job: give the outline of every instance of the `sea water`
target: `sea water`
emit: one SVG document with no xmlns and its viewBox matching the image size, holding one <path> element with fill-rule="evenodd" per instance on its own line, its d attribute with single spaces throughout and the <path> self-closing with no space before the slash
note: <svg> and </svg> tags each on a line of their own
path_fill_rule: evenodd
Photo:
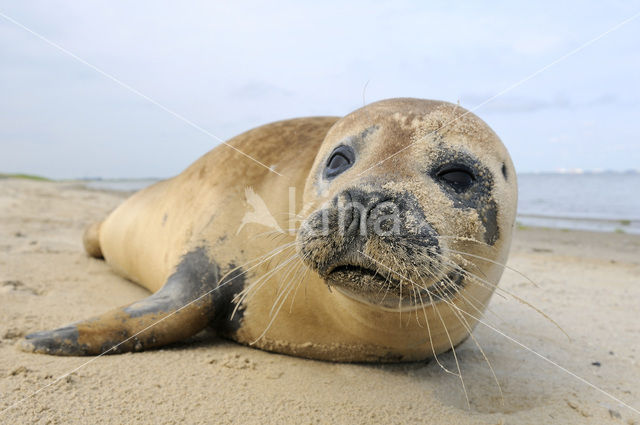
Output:
<svg viewBox="0 0 640 425">
<path fill-rule="evenodd" d="M 640 234 L 640 173 L 631 172 L 627 173 L 543 174 L 518 174 L 519 196 L 517 221 L 523 225 L 599 231 L 613 231 Z"/>
</svg>

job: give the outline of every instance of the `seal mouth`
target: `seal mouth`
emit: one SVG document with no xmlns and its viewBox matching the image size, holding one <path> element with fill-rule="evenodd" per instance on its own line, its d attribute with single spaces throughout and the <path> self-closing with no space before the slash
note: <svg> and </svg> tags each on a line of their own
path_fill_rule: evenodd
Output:
<svg viewBox="0 0 640 425">
<path fill-rule="evenodd" d="M 354 264 L 340 264 L 332 267 L 324 274 L 324 279 L 328 286 L 351 298 L 367 304 L 393 310 L 413 309 L 419 307 L 414 298 L 410 296 L 412 291 L 409 287 L 411 284 L 403 279 L 395 277 L 392 273 L 386 273 L 370 264 L 362 263 Z"/>
<path fill-rule="evenodd" d="M 358 265 L 346 264 L 348 265 L 343 265 L 337 266 L 330 270 L 327 275 L 333 279 L 331 280 L 339 280 L 343 281 L 347 278 L 346 280 L 359 280 L 364 277 L 384 283 L 388 281 L 391 281 L 395 283 L 399 283 L 398 279 L 392 279 L 389 275 L 385 275 L 378 271 L 373 269 Z"/>
<path fill-rule="evenodd" d="M 351 258 L 351 261 L 343 262 L 333 265 L 325 269 L 324 278 L 330 286 L 337 286 L 354 289 L 358 292 L 364 292 L 379 291 L 384 287 L 390 288 L 397 287 L 401 284 L 400 280 L 391 274 L 379 269 L 369 261 L 358 256 L 358 258 Z"/>
<path fill-rule="evenodd" d="M 462 280 L 462 276 L 452 273 L 434 281 L 424 287 L 414 284 L 411 280 L 396 276 L 392 272 L 388 273 L 366 262 L 334 265 L 323 274 L 323 278 L 330 289 L 334 289 L 346 296 L 369 305 L 388 310 L 399 311 L 413 310 L 421 308 L 447 298 L 454 296 Z"/>
</svg>

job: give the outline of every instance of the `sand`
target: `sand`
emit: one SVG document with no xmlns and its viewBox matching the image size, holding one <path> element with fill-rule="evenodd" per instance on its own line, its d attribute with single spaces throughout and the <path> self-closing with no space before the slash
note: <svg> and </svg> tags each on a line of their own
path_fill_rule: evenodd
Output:
<svg viewBox="0 0 640 425">
<path fill-rule="evenodd" d="M 435 361 L 387 366 L 327 363 L 282 356 L 245 347 L 206 334 L 161 350 L 95 358 L 57 357 L 20 352 L 14 344 L 26 333 L 62 325 L 147 296 L 147 291 L 115 275 L 104 262 L 86 257 L 81 246 L 81 233 L 87 224 L 101 217 L 123 200 L 125 194 L 85 189 L 81 184 L 4 179 L 0 181 L 0 412 L 0 423 L 72 424 L 77 423 L 338 423 L 351 424 L 400 423 L 521 424 L 640 424 L 640 415 L 482 324 L 473 333 L 491 362 L 503 393 L 503 399 L 480 350 L 470 338 L 457 349 L 470 406 L 468 408 L 460 378 L 444 371 Z M 559 323 L 571 340 L 532 308 L 509 296 L 493 298 L 485 320 L 496 329 L 640 411 L 640 236 L 537 229 L 518 229 L 508 264 L 535 280 L 537 287 L 516 272 L 506 271 L 500 287 L 536 306 Z M 440 355 L 441 364 L 455 371 L 452 353 Z"/>
</svg>

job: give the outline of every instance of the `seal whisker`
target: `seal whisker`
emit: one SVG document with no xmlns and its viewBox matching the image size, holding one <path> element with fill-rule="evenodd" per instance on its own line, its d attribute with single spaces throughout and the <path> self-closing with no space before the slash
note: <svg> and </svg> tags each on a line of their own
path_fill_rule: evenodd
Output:
<svg viewBox="0 0 640 425">
<path fill-rule="evenodd" d="M 402 325 L 402 316 L 403 308 L 402 310 L 403 290 L 403 286 L 405 286 L 400 281 L 399 290 L 398 304 L 399 316 L 399 320 Z M 394 256 L 389 257 L 393 260 L 396 265 L 396 267 L 399 267 L 399 264 L 398 259 Z"/>
<path fill-rule="evenodd" d="M 280 230 L 272 230 L 259 233 L 250 237 L 249 240 L 252 241 L 258 238 L 263 237 L 269 236 L 276 237 L 284 237 L 291 236 L 285 233 L 291 229 L 282 229 L 282 231 Z"/>
<path fill-rule="evenodd" d="M 461 298 L 479 314 L 486 317 L 485 311 L 490 313 L 494 315 L 498 319 L 503 320 L 503 318 L 495 312 L 495 310 L 487 306 L 482 310 L 483 302 L 476 297 L 468 293 L 465 294 L 463 291 L 456 291 L 454 295 Z M 447 276 L 444 278 L 453 286 L 457 285 Z M 499 294 L 502 298 L 507 298 L 500 294 Z M 450 270 L 456 270 L 451 268 L 450 268 Z"/>
<path fill-rule="evenodd" d="M 457 296 L 462 298 L 480 314 L 484 314 L 480 308 L 483 308 L 484 303 L 471 294 L 458 290 L 459 283 L 456 283 L 447 273 L 452 272 L 461 274 L 466 277 L 468 274 L 466 270 L 453 262 L 448 261 L 447 257 L 440 255 L 442 254 L 433 253 L 439 255 L 444 262 L 439 264 L 441 268 L 435 271 L 442 273 L 442 279 L 447 282 L 451 287 L 447 288 L 451 291 L 450 296 Z M 438 279 L 440 277 L 436 273 L 428 269 L 425 270 L 435 278 L 433 279 Z M 500 316 L 487 306 L 485 309 L 495 315 L 496 317 L 500 318 Z M 480 307 L 479 309 L 473 302 L 477 302 Z M 502 297 L 505 298 L 502 294 L 498 294 Z"/>
<path fill-rule="evenodd" d="M 415 301 L 416 305 L 418 302 L 418 292 L 415 287 L 416 286 L 412 286 L 413 296 L 413 301 Z M 423 326 L 420 322 L 418 311 L 420 309 L 414 309 L 416 321 L 417 323 L 420 328 L 423 328 Z"/>
<path fill-rule="evenodd" d="M 461 368 L 455 348 L 447 326 L 437 306 L 434 304 L 432 296 L 431 291 L 425 288 L 422 289 L 426 289 L 427 294 L 433 307 L 442 325 L 450 345 L 454 358 L 456 365 L 457 371 L 454 375 L 458 376 L 460 380 L 469 410 L 470 410 L 470 404 L 468 395 L 465 383 L 462 375 Z M 404 279 L 408 281 L 417 286 L 414 282 L 401 275 L 400 276 Z M 378 261 L 368 256 L 368 257 L 377 262 Z M 393 272 L 396 273 L 393 269 L 389 269 Z M 382 266 L 388 267 L 381 263 Z"/>
<path fill-rule="evenodd" d="M 466 294 L 461 291 L 455 291 L 454 295 L 460 297 L 472 307 L 473 307 L 476 312 L 482 315 L 484 315 L 483 311 L 479 307 L 474 304 L 474 301 L 477 302 L 480 307 L 484 304 L 474 296 L 470 294 Z M 445 273 L 443 273 L 444 279 L 450 284 L 453 289 L 458 285 Z M 464 272 L 464 269 L 459 270 L 455 269 L 450 266 L 446 264 L 441 264 L 443 268 L 445 267 L 449 267 L 449 270 L 453 271 Z M 427 269 L 426 271 L 432 275 L 436 280 L 439 277 L 432 271 Z M 490 308 L 486 306 L 486 310 L 490 312 L 496 316 L 496 317 L 501 318 Z"/>
<path fill-rule="evenodd" d="M 470 404 L 469 400 L 468 395 L 462 374 L 460 365 L 456 351 L 446 323 L 443 318 L 440 312 L 438 307 L 434 305 L 432 296 L 430 291 L 427 291 L 430 301 L 438 317 L 442 324 L 450 346 L 453 354 L 456 365 L 457 371 L 458 371 L 456 375 L 458 376 L 461 382 L 467 403 L 468 408 L 470 409 Z M 366 256 L 370 259 L 374 261 L 379 262 L 373 258 L 362 252 L 362 254 Z M 404 276 L 400 275 L 403 279 L 411 281 Z M 379 263 L 387 268 L 389 268 L 382 263 Z M 395 273 L 397 273 L 392 269 L 388 269 Z"/>
<path fill-rule="evenodd" d="M 287 271 L 282 273 L 282 275 L 279 280 L 277 293 L 278 293 L 290 275 L 296 270 L 297 270 L 297 266 L 301 260 L 300 256 L 298 252 L 295 253 L 295 254 L 297 258 L 292 262 L 290 263 Z"/>
<path fill-rule="evenodd" d="M 271 318 L 267 326 L 261 334 L 252 342 L 248 345 L 253 345 L 265 336 L 271 326 L 274 322 L 286 301 L 287 297 L 291 292 L 294 287 L 291 282 L 287 287 L 288 289 L 282 292 L 282 293 L 274 303 L 274 307 L 278 300 L 282 296 L 282 298 L 276 311 L 272 316 L 270 312 L 270 316 Z M 282 295 L 286 293 L 286 294 L 283 298 Z"/>
<path fill-rule="evenodd" d="M 470 411 L 470 404 L 468 395 L 462 374 L 460 365 L 456 351 L 446 324 L 437 306 L 434 305 L 434 309 L 440 320 L 443 326 L 446 335 L 452 350 L 457 370 L 457 375 L 460 379 L 465 396 L 468 407 Z M 432 296 L 430 290 L 427 293 L 432 304 L 433 304 Z"/>
<path fill-rule="evenodd" d="M 489 289 L 493 290 L 494 289 L 498 291 L 506 294 L 521 303 L 527 306 L 532 309 L 555 326 L 557 328 L 566 336 L 569 341 L 571 341 L 571 337 L 567 333 L 558 323 L 547 314 L 534 305 L 513 293 L 512 292 L 500 287 L 496 284 L 490 282 L 466 270 L 454 263 L 451 263 L 460 269 L 459 271 L 474 280 L 479 284 Z"/>
<path fill-rule="evenodd" d="M 282 245 L 263 255 L 257 257 L 253 259 L 231 269 L 222 276 L 219 281 L 224 283 L 218 286 L 222 286 L 225 282 L 224 281 L 231 273 L 235 271 L 243 268 L 243 267 L 256 261 L 260 261 L 258 263 L 248 269 L 243 271 L 242 274 L 245 274 L 249 271 L 256 267 L 257 267 L 265 261 L 269 259 L 271 254 L 273 256 L 277 255 L 281 252 L 292 246 L 297 245 L 297 241 L 292 241 L 292 242 Z"/>
<path fill-rule="evenodd" d="M 270 270 L 237 294 L 234 297 L 232 301 L 235 305 L 231 317 L 232 318 L 234 317 L 238 309 L 244 302 L 248 300 L 249 294 L 253 291 L 254 293 L 258 291 L 271 276 L 275 273 L 281 268 L 285 266 L 289 261 L 295 258 L 297 254 L 294 255 L 285 260 L 276 267 Z M 282 252 L 287 249 L 293 248 L 295 246 L 290 246 L 278 251 L 274 256 Z"/>
<path fill-rule="evenodd" d="M 460 363 L 458 359 L 457 353 L 446 324 L 437 306 L 434 305 L 434 309 L 440 320 L 443 326 L 446 335 L 450 345 L 455 362 L 457 370 L 456 376 L 458 376 L 460 380 L 463 390 L 467 404 L 468 409 L 470 410 L 470 404 L 468 395 L 464 379 L 462 375 Z M 432 294 L 429 290 L 427 293 L 432 304 L 433 304 Z"/>
<path fill-rule="evenodd" d="M 287 282 L 283 289 L 278 295 L 275 299 L 271 308 L 269 312 L 269 317 L 273 317 L 274 315 L 273 313 L 276 306 L 277 305 L 281 306 L 277 308 L 279 313 L 282 304 L 286 299 L 285 294 L 288 294 L 288 291 L 291 286 L 292 288 L 293 281 L 288 281 L 290 282 Z M 282 303 L 279 302 L 282 300 Z"/>
<path fill-rule="evenodd" d="M 554 366 L 581 382 L 596 390 L 613 400 L 636 412 L 637 410 L 625 402 L 587 380 L 581 377 L 570 370 L 564 367 L 545 356 L 539 353 L 525 344 L 519 341 L 489 324 L 481 318 L 461 309 L 456 305 L 443 298 L 441 301 L 448 303 L 454 308 L 463 314 L 480 323 L 522 348 L 535 355 L 546 362 Z M 383 266 L 392 272 L 397 273 L 383 264 L 372 258 L 368 257 L 373 261 Z M 400 276 L 410 281 L 412 281 L 404 276 Z"/>
<path fill-rule="evenodd" d="M 458 270 L 472 279 L 482 286 L 490 290 L 495 289 L 503 292 L 525 305 L 534 310 L 544 318 L 548 320 L 562 332 L 570 341 L 571 339 L 567 334 L 562 327 L 546 314 L 535 306 L 518 296 L 483 279 L 471 273 L 454 263 L 449 263 L 456 267 Z M 475 306 L 462 292 L 458 291 L 457 295 L 466 300 L 468 304 L 476 310 L 481 316 L 485 314 Z M 499 319 L 504 320 L 492 309 L 487 307 L 487 310 Z M 473 298 L 477 300 L 474 296 Z"/>
<path fill-rule="evenodd" d="M 278 296 L 275 301 L 269 313 L 269 317 L 273 314 L 273 310 L 276 304 L 282 295 L 286 292 L 286 288 L 288 288 L 296 279 L 291 279 L 284 283 L 281 287 L 279 284 L 278 291 Z M 299 255 L 296 253 L 297 258 L 294 262 L 290 264 L 289 270 L 285 276 L 287 276 L 292 273 L 294 269 L 299 269 L 300 259 Z M 282 277 L 281 281 L 286 278 Z M 280 291 L 281 288 L 285 288 Z"/>
<path fill-rule="evenodd" d="M 281 246 L 262 256 L 256 258 L 245 263 L 244 265 L 251 264 L 252 262 L 259 261 L 248 269 L 243 272 L 245 274 L 249 271 L 261 265 L 283 252 L 288 249 L 294 248 L 297 244 L 295 242 L 291 242 L 291 243 Z M 220 280 L 222 281 L 235 270 L 239 269 L 243 266 L 237 266 L 226 273 Z"/>
<path fill-rule="evenodd" d="M 301 277 L 298 279 L 298 283 L 296 284 L 296 288 L 291 301 L 290 308 L 290 314 L 293 310 L 293 304 L 299 289 L 302 284 L 303 280 L 304 282 L 308 273 L 310 269 L 305 265 L 302 258 L 301 257 L 300 261 L 302 265 L 303 266 L 298 269 L 303 272 L 302 273 Z M 296 274 L 297 275 L 298 271 Z"/>
<path fill-rule="evenodd" d="M 445 255 L 433 252 L 433 255 L 439 257 L 443 263 L 442 266 L 446 266 L 450 268 L 450 270 L 458 272 L 462 274 L 463 276 L 473 278 L 477 283 L 484 284 L 483 286 L 492 289 L 497 289 L 501 292 L 503 290 L 496 285 L 480 277 L 466 269 L 458 264 L 453 260 Z M 505 299 L 507 297 L 498 291 L 497 295 Z"/>
<path fill-rule="evenodd" d="M 432 336 L 431 329 L 428 318 L 425 305 L 421 294 L 418 291 L 418 295 L 422 309 L 427 329 L 427 332 L 431 348 L 432 353 L 435 360 L 441 369 L 447 373 L 457 376 L 457 374 L 449 369 L 443 365 L 441 361 L 439 360 L 437 352 L 434 345 Z M 436 307 L 431 302 L 431 306 L 434 310 Z M 429 293 L 429 289 L 426 289 L 426 292 Z"/>
<path fill-rule="evenodd" d="M 391 289 L 391 276 L 388 274 L 384 274 L 385 278 L 383 283 L 378 291 L 379 295 L 380 291 L 384 289 L 384 293 L 382 297 L 380 302 L 383 303 L 389 293 Z M 380 269 L 376 265 L 375 273 L 376 275 L 380 274 Z"/>
<path fill-rule="evenodd" d="M 494 369 L 489 359 L 481 345 L 475 336 L 473 335 L 471 326 L 463 315 L 458 311 L 452 308 L 452 302 L 447 302 L 446 304 L 452 313 L 458 318 L 460 322 L 467 331 L 470 337 L 474 342 L 476 346 L 481 353 L 490 370 L 494 380 L 498 388 L 501 399 L 501 404 L 504 405 L 504 397 L 501 385 L 498 379 Z M 446 298 L 446 294 L 443 293 L 440 289 L 436 287 L 435 289 L 437 293 L 438 292 L 442 299 Z M 476 311 L 478 309 L 473 306 Z M 483 312 L 478 312 L 481 314 Z"/>
<path fill-rule="evenodd" d="M 468 237 L 459 236 L 451 235 L 439 235 L 436 237 L 440 240 L 441 239 L 452 239 L 457 242 L 459 241 L 462 242 L 470 242 L 478 244 L 483 246 L 483 248 L 492 249 L 490 250 L 496 251 L 496 247 L 491 245 L 486 242 L 480 241 L 476 239 Z"/>
<path fill-rule="evenodd" d="M 234 300 L 238 305 L 245 301 L 250 292 L 256 292 L 277 272 L 282 268 L 286 266 L 289 262 L 296 258 L 298 254 L 296 252 L 295 254 L 278 264 L 276 267 L 272 268 L 267 272 L 250 285 L 244 289 L 234 297 Z"/>
<path fill-rule="evenodd" d="M 507 295 L 532 309 L 555 326 L 571 341 L 570 337 L 561 326 L 545 313 L 534 305 L 509 291 L 483 279 L 459 266 L 454 263 L 449 263 L 457 268 L 457 270 L 480 285 L 490 290 L 494 290 L 498 291 L 497 294 L 507 300 Z M 500 319 L 502 319 L 496 312 L 488 308 L 486 309 Z M 505 296 L 501 293 L 507 294 Z"/>
<path fill-rule="evenodd" d="M 535 287 L 540 288 L 540 286 L 534 281 L 523 273 L 516 269 L 507 265 L 488 258 L 486 257 L 477 255 L 462 251 L 455 250 L 450 248 L 444 248 L 451 252 L 456 254 L 469 256 L 478 259 L 500 266 L 504 268 L 512 271 L 518 274 L 534 285 Z"/>
<path fill-rule="evenodd" d="M 488 276 L 483 272 L 481 267 L 477 264 L 476 264 L 457 254 L 453 254 L 463 261 L 464 266 L 469 266 L 473 267 L 473 270 L 481 274 L 483 279 L 488 279 Z M 451 263 L 451 262 L 458 266 L 463 267 L 456 263 L 453 257 L 449 256 L 446 256 L 442 253 L 435 253 L 435 255 L 439 255 L 443 259 Z M 448 249 L 446 247 L 442 250 L 446 252 Z M 470 269 L 468 273 L 471 273 Z"/>
</svg>

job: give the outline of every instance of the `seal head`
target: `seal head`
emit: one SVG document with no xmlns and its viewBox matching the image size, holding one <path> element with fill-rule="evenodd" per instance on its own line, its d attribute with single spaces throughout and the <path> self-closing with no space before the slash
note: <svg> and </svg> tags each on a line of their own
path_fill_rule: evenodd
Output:
<svg viewBox="0 0 640 425">
<path fill-rule="evenodd" d="M 468 283 L 466 277 L 477 270 L 468 270 L 468 260 L 453 252 L 461 250 L 485 256 L 488 247 L 494 261 L 507 249 L 515 213 L 515 174 L 505 148 L 492 130 L 476 116 L 458 106 L 446 103 L 413 99 L 394 99 L 369 105 L 341 119 L 329 131 L 308 178 L 305 192 L 308 214 L 297 235 L 301 256 L 329 285 L 347 296 L 380 308 L 400 310 L 412 309 L 453 297 Z"/>
</svg>

